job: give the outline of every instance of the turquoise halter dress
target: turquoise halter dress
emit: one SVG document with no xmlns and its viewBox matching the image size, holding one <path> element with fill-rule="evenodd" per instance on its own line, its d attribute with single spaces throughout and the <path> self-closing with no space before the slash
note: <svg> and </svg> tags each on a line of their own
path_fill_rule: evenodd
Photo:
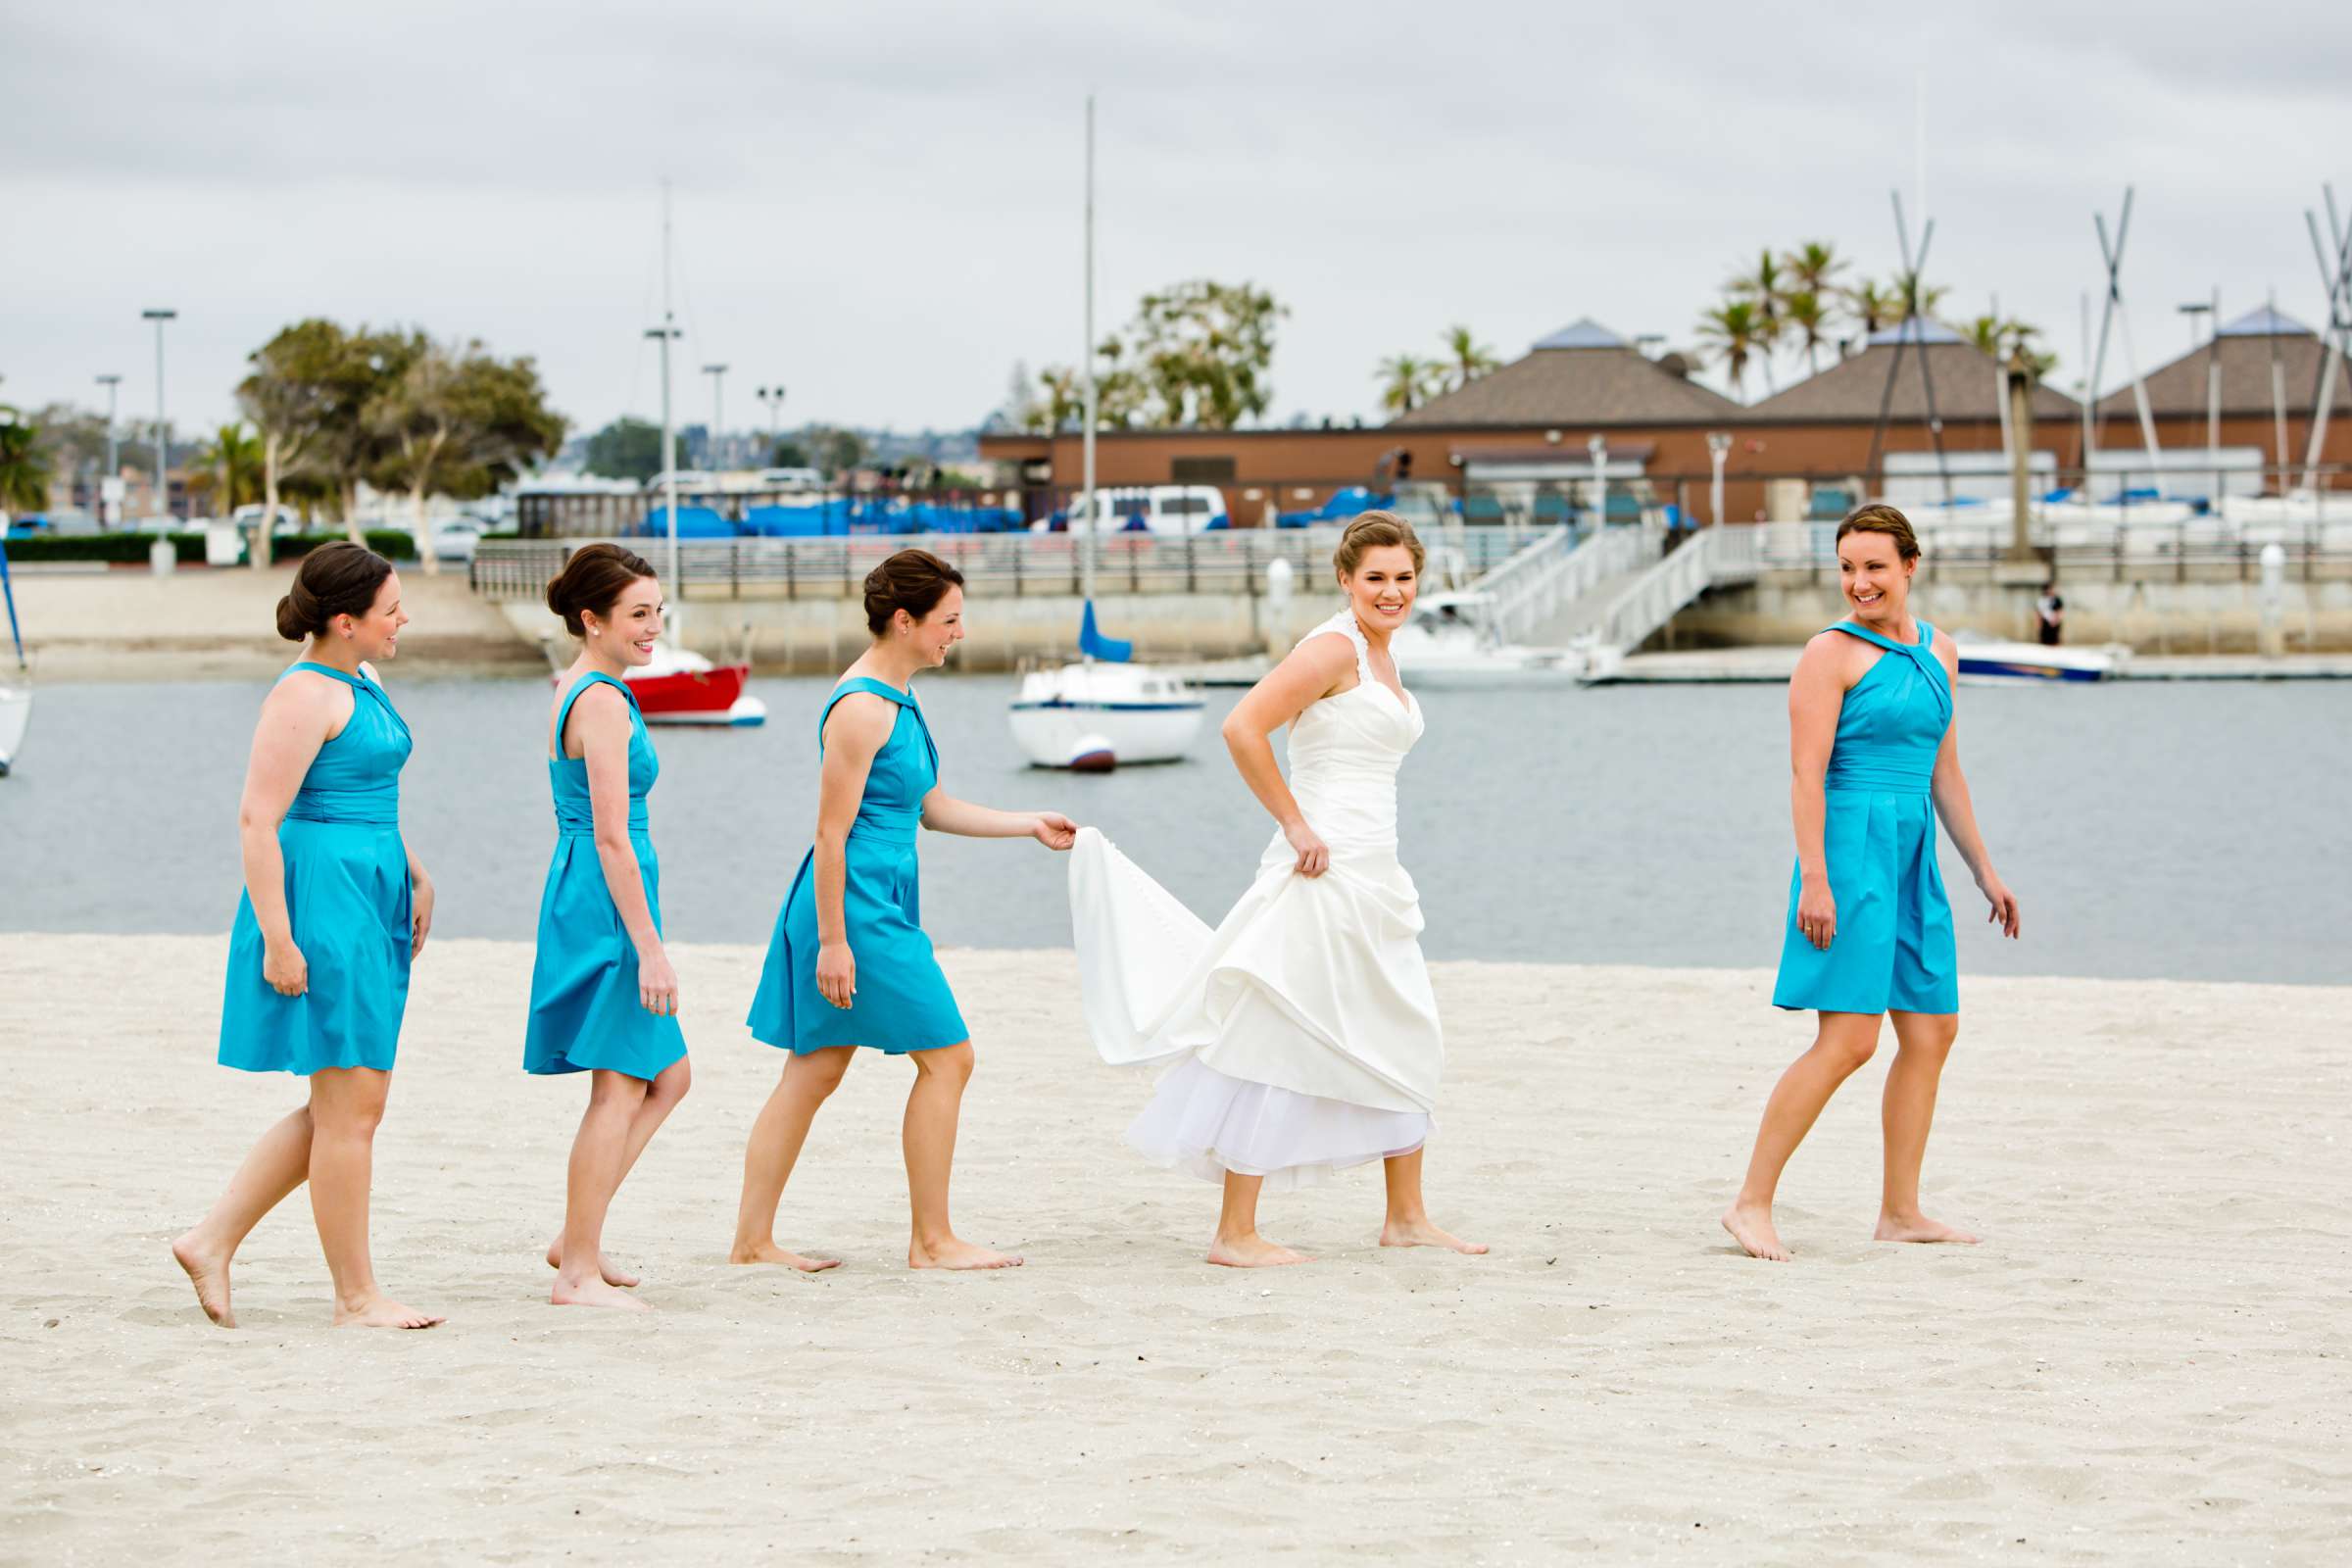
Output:
<svg viewBox="0 0 2352 1568">
<path fill-rule="evenodd" d="M 354 710 L 340 732 L 320 746 L 277 830 L 291 933 L 308 965 L 308 990 L 298 998 L 280 995 L 263 978 L 266 945 L 247 891 L 241 898 L 233 922 L 218 1052 L 219 1063 L 248 1071 L 310 1074 L 331 1067 L 392 1070 L 408 993 L 412 955 L 412 895 L 407 857 L 398 824 L 398 777 L 414 747 L 410 731 L 377 683 L 304 660 L 288 668 L 324 675 L 353 688 Z"/>
<path fill-rule="evenodd" d="M 1838 916 L 1830 948 L 1818 950 L 1796 925 L 1802 865 L 1792 872 L 1783 955 L 1772 1001 L 1783 1008 L 1877 1014 L 1892 1009 L 1945 1015 L 1958 1011 L 1954 922 L 1937 863 L 1931 785 L 1936 760 L 1952 715 L 1953 698 L 1945 668 L 1933 651 L 1934 629 L 1922 620 L 1917 645 L 1906 645 L 1846 620 L 1830 627 L 1886 650 L 1844 696 L 1825 779 L 1825 858 Z"/>
<path fill-rule="evenodd" d="M 563 735 L 578 698 L 599 682 L 616 687 L 628 701 L 632 730 L 628 753 L 629 837 L 648 905 L 660 934 L 659 862 L 650 835 L 648 796 L 659 775 L 659 761 L 636 701 L 623 682 L 593 670 L 574 685 L 560 708 L 555 729 L 557 755 L 548 763 L 558 835 L 542 896 L 523 1065 L 533 1075 L 607 1069 L 650 1081 L 687 1054 L 678 1019 L 651 1012 L 641 1004 L 637 954 L 607 885 L 594 838 L 595 826 L 586 760 L 563 756 Z"/>
<path fill-rule="evenodd" d="M 842 698 L 859 691 L 881 696 L 900 708 L 892 734 L 871 762 L 858 811 L 847 836 L 844 909 L 847 937 L 857 968 L 855 1004 L 846 1011 L 827 1003 L 814 982 L 819 946 L 812 849 L 802 862 L 779 916 L 747 1022 L 755 1038 L 797 1054 L 856 1044 L 897 1054 L 960 1044 L 970 1034 L 919 921 L 919 884 L 916 843 L 922 801 L 939 779 L 938 750 L 912 695 L 874 680 L 856 676 L 837 687 L 819 719 L 820 753 L 824 720 Z"/>
</svg>

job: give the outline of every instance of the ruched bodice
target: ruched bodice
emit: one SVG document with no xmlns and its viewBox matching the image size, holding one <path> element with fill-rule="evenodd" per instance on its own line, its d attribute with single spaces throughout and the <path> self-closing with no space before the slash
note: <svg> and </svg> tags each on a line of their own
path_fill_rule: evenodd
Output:
<svg viewBox="0 0 2352 1568">
<path fill-rule="evenodd" d="M 619 690 L 628 703 L 632 731 L 629 749 L 629 831 L 634 837 L 650 834 L 649 794 L 659 776 L 660 764 L 636 700 L 624 683 L 601 672 L 592 671 L 575 684 L 562 706 L 555 722 L 555 755 L 548 764 L 557 824 L 561 835 L 592 836 L 595 826 L 586 760 L 564 755 L 563 739 L 569 714 L 577 702 L 594 684 L 608 684 Z"/>
<path fill-rule="evenodd" d="M 1828 791 L 1883 791 L 1910 794 L 1928 794 L 1937 754 L 1952 714 L 1952 697 L 1945 669 L 1933 651 L 1934 628 L 1920 620 L 1917 645 L 1906 645 L 1854 623 L 1841 621 L 1831 628 L 1862 639 L 1886 651 L 1844 696 L 1824 783 Z"/>
<path fill-rule="evenodd" d="M 1310 704 L 1292 724 L 1288 747 L 1291 788 L 1309 825 L 1337 854 L 1358 847 L 1394 853 L 1396 846 L 1396 776 L 1399 765 L 1424 731 L 1423 715 L 1409 694 L 1402 702 L 1370 669 L 1367 643 L 1351 610 L 1344 610 L 1307 636 L 1336 633 L 1347 637 L 1354 651 L 1357 686 Z"/>
<path fill-rule="evenodd" d="M 289 667 L 325 675 L 353 688 L 354 710 L 340 732 L 319 747 L 285 816 L 294 820 L 388 827 L 398 825 L 398 778 L 413 749 L 411 734 L 380 686 L 373 681 L 305 660 Z"/>
</svg>

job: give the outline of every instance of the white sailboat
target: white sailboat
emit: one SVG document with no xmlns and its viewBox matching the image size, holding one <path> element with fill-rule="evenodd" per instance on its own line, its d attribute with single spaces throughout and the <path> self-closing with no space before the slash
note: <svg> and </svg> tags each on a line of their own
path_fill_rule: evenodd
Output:
<svg viewBox="0 0 2352 1568">
<path fill-rule="evenodd" d="M 33 697 L 29 664 L 25 655 L 16 610 L 4 544 L 0 544 L 0 596 L 5 598 L 15 661 L 13 672 L 0 667 L 0 777 L 6 777 L 20 755 L 29 721 Z"/>
<path fill-rule="evenodd" d="M 1203 699 L 1176 678 L 1131 663 L 1132 644 L 1103 637 L 1097 627 L 1092 593 L 1099 527 L 1092 525 L 1104 505 L 1096 485 L 1097 388 L 1094 375 L 1094 101 L 1087 102 L 1085 231 L 1085 352 L 1081 359 L 1084 413 L 1082 498 L 1074 515 L 1088 524 L 1078 528 L 1083 605 L 1078 661 L 1024 675 L 1008 713 L 1014 739 L 1034 765 L 1100 772 L 1121 764 L 1181 760 L 1188 757 L 1203 718 Z"/>
</svg>

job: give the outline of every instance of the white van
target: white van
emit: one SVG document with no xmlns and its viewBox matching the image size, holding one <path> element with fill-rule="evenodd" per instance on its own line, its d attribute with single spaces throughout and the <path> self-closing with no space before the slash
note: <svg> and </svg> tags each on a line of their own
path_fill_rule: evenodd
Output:
<svg viewBox="0 0 2352 1568">
<path fill-rule="evenodd" d="M 1223 496 L 1218 487 L 1200 485 L 1102 487 L 1095 492 L 1102 532 L 1128 531 L 1141 516 L 1144 530 L 1159 536 L 1194 534 L 1231 526 Z M 1082 532 L 1088 525 L 1082 505 L 1072 505 L 1065 527 Z M 1033 532 L 1054 532 L 1054 517 L 1046 517 L 1030 525 Z"/>
</svg>

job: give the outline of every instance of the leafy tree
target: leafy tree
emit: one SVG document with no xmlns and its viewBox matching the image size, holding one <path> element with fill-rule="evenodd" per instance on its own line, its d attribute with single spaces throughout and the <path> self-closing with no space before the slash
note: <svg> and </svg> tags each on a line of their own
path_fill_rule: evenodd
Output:
<svg viewBox="0 0 2352 1568">
<path fill-rule="evenodd" d="M 248 358 L 254 368 L 236 390 L 240 410 L 261 433 L 264 522 L 255 532 L 248 559 L 257 569 L 270 564 L 272 531 L 281 493 L 297 473 L 315 481 L 334 478 L 324 459 L 329 444 L 344 435 L 341 425 L 355 421 L 372 388 L 352 336 L 334 322 L 313 318 L 284 328 Z"/>
<path fill-rule="evenodd" d="M 1847 269 L 1848 263 L 1837 254 L 1833 245 L 1825 241 L 1806 241 L 1784 257 L 1783 266 L 1788 275 L 1789 293 L 1810 292 L 1826 300 L 1835 296 L 1839 289 L 1836 276 Z"/>
<path fill-rule="evenodd" d="M 1761 250 L 1754 270 L 1735 275 L 1726 286 L 1731 299 L 1747 301 L 1754 307 L 1754 341 L 1752 349 L 1763 368 L 1768 391 L 1773 387 L 1771 358 L 1783 340 L 1786 325 L 1784 310 L 1788 282 L 1773 253 L 1768 248 Z"/>
<path fill-rule="evenodd" d="M 0 404 L 0 512 L 36 512 L 46 508 L 51 467 L 50 454 L 41 447 L 39 427 L 23 418 L 18 409 Z"/>
<path fill-rule="evenodd" d="M 1448 329 L 1445 335 L 1446 348 L 1451 362 L 1449 368 L 1454 390 L 1500 367 L 1490 348 L 1477 344 L 1474 334 L 1467 325 L 1457 324 Z"/>
<path fill-rule="evenodd" d="M 1408 413 L 1444 388 L 1445 366 L 1424 360 L 1408 353 L 1396 355 L 1382 362 L 1375 373 L 1375 380 L 1381 384 L 1381 402 L 1384 409 L 1398 415 Z"/>
<path fill-rule="evenodd" d="M 770 454 L 770 466 L 780 467 L 812 467 L 809 452 L 795 438 L 785 438 L 777 441 Z"/>
<path fill-rule="evenodd" d="M 1916 317 L 1932 319 L 1949 290 L 1945 286 L 1926 284 L 1916 270 L 1896 273 L 1891 291 L 1897 308 L 1897 321 L 1906 321 Z"/>
<path fill-rule="evenodd" d="M 1866 335 L 1874 335 L 1898 318 L 1900 303 L 1896 296 L 1873 280 L 1865 279 L 1844 291 L 1848 308 L 1858 319 Z"/>
<path fill-rule="evenodd" d="M 1798 337 L 1804 350 L 1809 372 L 1818 370 L 1817 350 L 1826 341 L 1825 330 L 1833 315 L 1823 295 L 1808 289 L 1800 289 L 1786 296 L 1785 307 L 1788 326 Z"/>
<path fill-rule="evenodd" d="M 1198 278 L 1144 296 L 1130 330 L 1134 367 L 1149 397 L 1156 399 L 1164 424 L 1226 430 L 1264 413 L 1272 398 L 1265 378 L 1273 351 L 1275 325 L 1288 312 L 1271 294 L 1249 284 L 1229 285 Z"/>
<path fill-rule="evenodd" d="M 364 425 L 381 453 L 368 477 L 408 492 L 422 569 L 429 575 L 439 569 L 424 504 L 434 494 L 470 497 L 486 494 L 536 458 L 553 453 L 563 440 L 564 419 L 547 409 L 534 363 L 526 357 L 508 364 L 490 356 L 479 342 L 446 345 L 424 340 L 398 376 L 368 404 Z"/>
<path fill-rule="evenodd" d="M 624 416 L 611 422 L 588 438 L 584 462 L 585 471 L 599 476 L 646 482 L 661 473 L 662 465 L 662 443 L 661 426 L 650 421 Z"/>
<path fill-rule="evenodd" d="M 1766 345 L 1760 313 L 1755 303 L 1734 298 L 1702 314 L 1697 326 L 1698 340 L 1726 368 L 1736 396 L 1743 395 L 1743 379 L 1748 364 Z"/>
<path fill-rule="evenodd" d="M 208 481 L 215 516 L 226 518 L 239 506 L 262 497 L 264 489 L 265 448 L 262 438 L 248 431 L 242 420 L 219 426 L 211 443 L 197 455 L 197 461 L 207 471 L 197 476 Z M 270 522 L 266 517 L 262 530 L 267 533 Z"/>
</svg>

